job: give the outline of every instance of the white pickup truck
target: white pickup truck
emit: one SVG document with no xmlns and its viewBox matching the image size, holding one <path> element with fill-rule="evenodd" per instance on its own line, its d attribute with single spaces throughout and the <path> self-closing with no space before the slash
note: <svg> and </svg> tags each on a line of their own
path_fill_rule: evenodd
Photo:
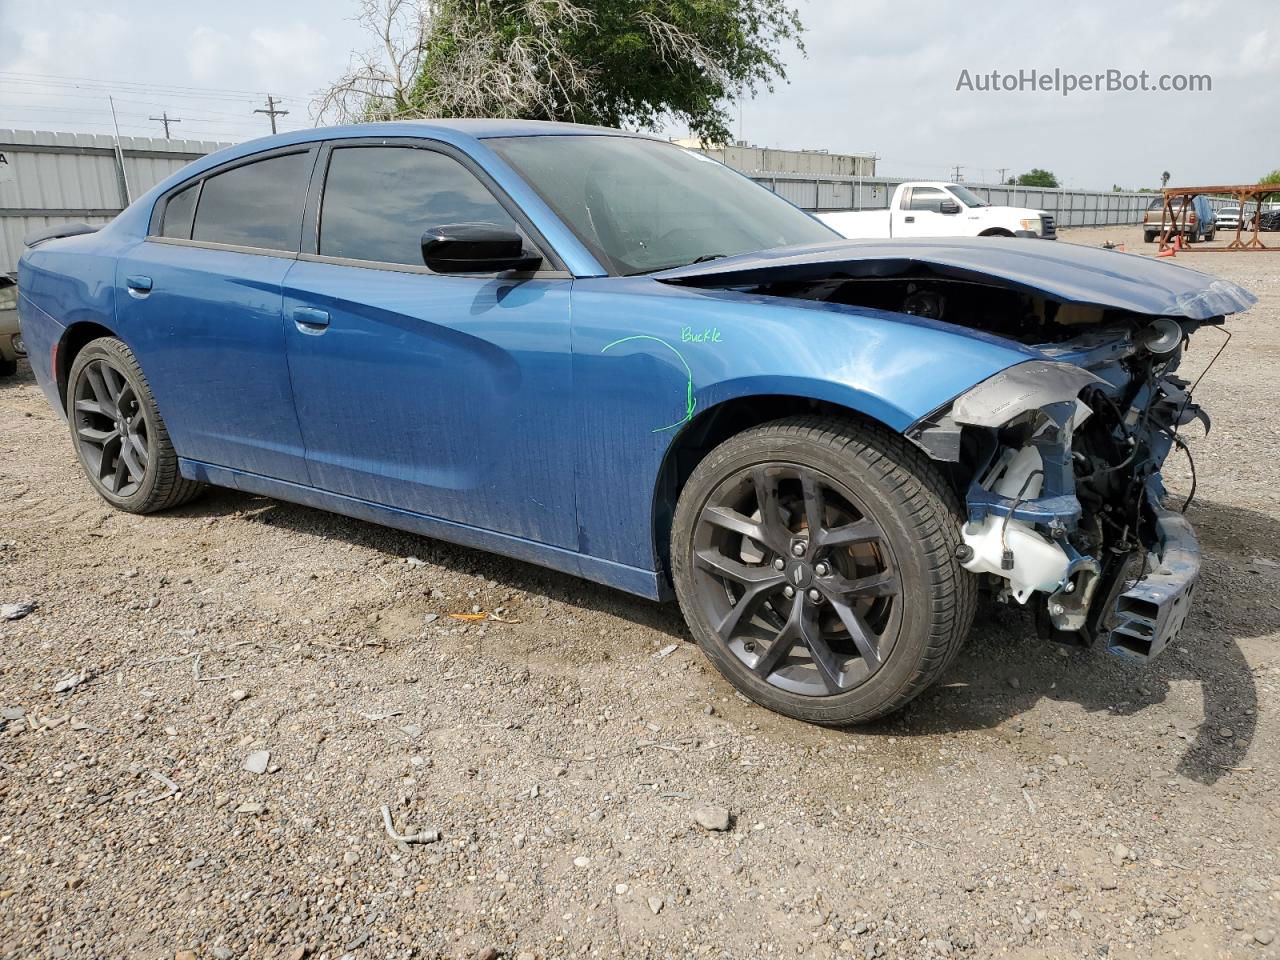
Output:
<svg viewBox="0 0 1280 960">
<path fill-rule="evenodd" d="M 989 205 L 965 187 L 956 183 L 915 181 L 902 183 L 896 188 L 888 209 L 817 214 L 818 218 L 847 238 L 856 239 L 981 236 L 1057 238 L 1053 217 L 1043 210 Z"/>
</svg>

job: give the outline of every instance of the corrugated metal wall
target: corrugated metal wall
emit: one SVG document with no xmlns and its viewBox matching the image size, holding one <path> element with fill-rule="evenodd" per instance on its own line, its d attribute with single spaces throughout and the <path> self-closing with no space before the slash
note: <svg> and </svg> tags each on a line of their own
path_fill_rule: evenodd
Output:
<svg viewBox="0 0 1280 960">
<path fill-rule="evenodd" d="M 127 205 L 113 138 L 109 136 L 0 129 L 0 260 L 0 272 L 13 272 L 22 250 L 22 239 L 28 232 L 50 225 L 71 221 L 105 224 Z M 125 171 L 132 196 L 138 196 L 192 160 L 227 145 L 219 142 L 132 137 L 121 137 Z"/>
<path fill-rule="evenodd" d="M 104 224 L 125 207 L 123 182 L 111 136 L 0 129 L 0 273 L 14 270 L 22 249 L 22 238 L 33 229 L 69 221 Z M 1153 194 L 964 184 L 989 203 L 1043 209 L 1055 216 L 1058 227 L 1139 223 Z M 801 174 L 755 174 L 750 177 L 807 210 L 886 209 L 895 187 L 904 180 L 896 178 Z M 217 142 L 127 137 L 120 138 L 130 190 L 134 198 L 192 160 L 227 145 Z M 1233 202 L 1226 198 L 1212 201 L 1218 206 Z M 815 159 L 832 155 L 811 154 Z"/>
</svg>

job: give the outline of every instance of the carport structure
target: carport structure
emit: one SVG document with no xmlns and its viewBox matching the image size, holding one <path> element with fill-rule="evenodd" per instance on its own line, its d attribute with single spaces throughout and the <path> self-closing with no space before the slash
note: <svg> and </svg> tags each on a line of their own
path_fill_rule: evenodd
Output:
<svg viewBox="0 0 1280 960">
<path fill-rule="evenodd" d="M 1259 239 L 1259 232 L 1263 201 L 1271 194 L 1280 194 L 1276 184 L 1252 184 L 1248 185 L 1164 188 L 1163 192 L 1164 202 L 1159 250 L 1163 251 L 1169 248 L 1171 235 L 1186 235 L 1186 218 L 1196 196 L 1232 196 L 1240 206 L 1241 214 L 1235 237 L 1224 247 L 1205 247 L 1199 245 L 1185 249 L 1203 252 L 1246 251 L 1278 251 L 1280 247 L 1269 247 Z M 1252 236 L 1246 240 L 1242 239 L 1248 202 L 1252 200 L 1254 204 Z"/>
</svg>

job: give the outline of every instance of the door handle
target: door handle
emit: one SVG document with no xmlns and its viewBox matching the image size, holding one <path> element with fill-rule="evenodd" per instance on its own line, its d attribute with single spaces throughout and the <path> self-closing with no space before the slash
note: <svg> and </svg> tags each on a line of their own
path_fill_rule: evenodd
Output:
<svg viewBox="0 0 1280 960">
<path fill-rule="evenodd" d="M 314 332 L 328 327 L 330 320 L 328 312 L 323 310 L 307 307 L 294 308 L 292 316 L 299 328 L 307 328 L 306 332 Z"/>
<path fill-rule="evenodd" d="M 130 292 L 143 295 L 148 294 L 153 290 L 153 282 L 151 277 L 142 275 L 133 275 L 127 277 L 125 281 L 126 285 Z"/>
<path fill-rule="evenodd" d="M 915 216 L 904 216 L 904 222 L 911 223 L 915 222 Z"/>
</svg>

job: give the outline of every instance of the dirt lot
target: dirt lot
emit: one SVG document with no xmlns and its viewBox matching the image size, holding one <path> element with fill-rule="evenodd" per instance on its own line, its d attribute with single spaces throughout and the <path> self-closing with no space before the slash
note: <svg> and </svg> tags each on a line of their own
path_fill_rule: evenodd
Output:
<svg viewBox="0 0 1280 960">
<path fill-rule="evenodd" d="M 1176 647 L 1146 669 L 1098 652 L 1065 654 L 1035 639 L 1022 611 L 987 610 L 945 683 L 889 722 L 848 732 L 817 729 L 774 716 L 738 698 L 688 642 L 677 611 L 547 571 L 327 514 L 222 490 L 172 514 L 140 518 L 108 510 L 81 477 L 62 424 L 44 402 L 27 369 L 0 385 L 0 603 L 35 601 L 37 611 L 0 629 L 0 955 L 43 958 L 470 957 L 489 947 L 510 958 L 629 957 L 1280 957 L 1280 764 L 1280 470 L 1280 257 L 1192 253 L 1177 260 L 1241 282 L 1261 297 L 1197 395 L 1215 416 L 1212 435 L 1194 443 L 1200 488 L 1192 513 L 1206 553 L 1199 603 Z M 1145 249 L 1135 228 L 1067 233 L 1063 241 L 1127 240 L 1131 251 Z M 399 832 L 440 831 L 436 843 L 396 844 L 383 829 L 383 804 Z M 694 820 L 704 805 L 728 808 L 731 829 L 710 832 Z M 1198 337 L 1189 364 L 1197 371 L 1219 346 L 1213 330 Z M 449 615 L 475 610 L 498 618 L 469 624 Z M 1173 488 L 1187 490 L 1184 471 L 1173 467 Z"/>
</svg>

